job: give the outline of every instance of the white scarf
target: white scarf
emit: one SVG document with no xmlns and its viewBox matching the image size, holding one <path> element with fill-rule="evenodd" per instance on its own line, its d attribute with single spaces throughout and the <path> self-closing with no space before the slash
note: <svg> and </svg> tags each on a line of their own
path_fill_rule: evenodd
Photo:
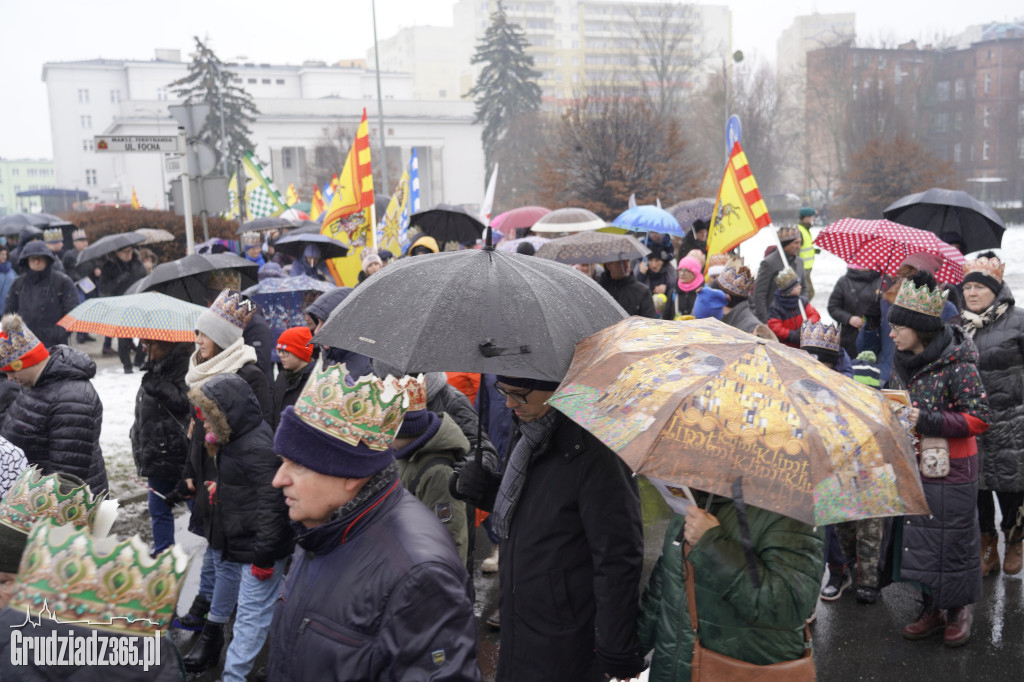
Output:
<svg viewBox="0 0 1024 682">
<path fill-rule="evenodd" d="M 240 337 L 220 353 L 212 358 L 203 362 L 198 361 L 198 349 L 194 352 L 189 361 L 189 367 L 185 379 L 186 383 L 190 389 L 199 387 L 216 375 L 237 372 L 244 364 L 257 361 L 256 350 L 251 346 L 245 345 L 244 339 Z"/>
</svg>

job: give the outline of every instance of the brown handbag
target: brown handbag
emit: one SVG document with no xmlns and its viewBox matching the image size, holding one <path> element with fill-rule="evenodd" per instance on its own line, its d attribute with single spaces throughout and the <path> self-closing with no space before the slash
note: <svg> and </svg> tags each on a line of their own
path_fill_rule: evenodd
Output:
<svg viewBox="0 0 1024 682">
<path fill-rule="evenodd" d="M 691 626 L 694 630 L 693 653 L 691 664 L 691 680 L 695 682 L 700 680 L 714 682 L 800 682 L 816 680 L 816 675 L 808 625 L 804 627 L 805 653 L 799 658 L 794 660 L 765 665 L 759 665 L 739 660 L 705 648 L 700 642 L 698 627 L 693 570 L 689 561 L 684 557 L 687 597 Z M 688 554 L 690 548 L 687 543 L 685 553 Z"/>
</svg>

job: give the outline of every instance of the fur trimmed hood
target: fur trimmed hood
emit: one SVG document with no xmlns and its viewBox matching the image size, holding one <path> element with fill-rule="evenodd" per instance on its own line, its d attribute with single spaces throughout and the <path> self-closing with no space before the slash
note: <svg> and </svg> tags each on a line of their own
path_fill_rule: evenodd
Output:
<svg viewBox="0 0 1024 682">
<path fill-rule="evenodd" d="M 263 420 L 261 408 L 249 384 L 235 373 L 216 375 L 200 386 L 189 391 L 189 398 L 193 405 L 200 409 L 204 417 L 207 437 L 215 439 L 215 443 L 223 445 L 258 427 Z"/>
</svg>

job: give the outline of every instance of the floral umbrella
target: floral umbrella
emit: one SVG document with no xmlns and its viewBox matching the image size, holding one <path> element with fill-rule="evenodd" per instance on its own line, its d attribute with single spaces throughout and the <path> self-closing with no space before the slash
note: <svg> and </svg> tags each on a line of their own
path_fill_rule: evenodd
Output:
<svg viewBox="0 0 1024 682">
<path fill-rule="evenodd" d="M 630 317 L 579 342 L 566 378 L 548 402 L 610 446 L 638 474 L 731 497 L 733 484 L 740 479 L 746 502 L 815 525 L 872 517 L 929 513 L 920 482 L 909 425 L 902 416 L 907 411 L 878 392 L 831 370 L 805 352 L 751 336 L 714 319 L 677 322 Z"/>
</svg>

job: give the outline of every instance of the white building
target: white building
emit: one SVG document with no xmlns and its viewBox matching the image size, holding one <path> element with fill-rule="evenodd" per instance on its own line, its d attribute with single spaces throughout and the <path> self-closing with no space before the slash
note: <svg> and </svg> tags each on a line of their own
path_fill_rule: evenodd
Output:
<svg viewBox="0 0 1024 682">
<path fill-rule="evenodd" d="M 402 29 L 392 37 L 379 41 L 380 59 L 379 66 L 382 72 L 404 73 L 412 74 L 412 98 L 419 100 L 445 100 L 458 99 L 465 93 L 459 91 L 457 80 L 455 28 L 448 26 L 414 26 Z M 375 51 L 372 47 L 367 53 L 367 67 L 375 68 Z"/>
<path fill-rule="evenodd" d="M 103 201 L 128 201 L 134 188 L 143 206 L 165 208 L 164 189 L 171 178 L 164 171 L 163 158 L 160 154 L 94 152 L 93 137 L 99 134 L 171 134 L 178 125 L 169 117 L 167 106 L 178 103 L 169 84 L 188 73 L 178 50 L 158 50 L 155 60 L 93 60 L 44 64 L 43 79 L 47 85 L 57 187 L 84 190 Z M 325 133 L 341 126 L 354 131 L 365 106 L 370 122 L 373 153 L 378 154 L 377 95 L 375 71 L 309 62 L 296 66 L 246 63 L 230 66 L 262 112 L 250 127 L 257 154 L 268 167 L 282 192 L 293 181 L 298 189 L 314 182 L 305 175 L 305 159 L 312 158 Z M 462 101 L 414 102 L 411 74 L 381 73 L 388 157 L 406 164 L 413 148 L 418 152 L 423 204 L 478 204 L 484 192 L 484 164 L 479 127 L 473 125 L 473 103 Z"/>
</svg>

